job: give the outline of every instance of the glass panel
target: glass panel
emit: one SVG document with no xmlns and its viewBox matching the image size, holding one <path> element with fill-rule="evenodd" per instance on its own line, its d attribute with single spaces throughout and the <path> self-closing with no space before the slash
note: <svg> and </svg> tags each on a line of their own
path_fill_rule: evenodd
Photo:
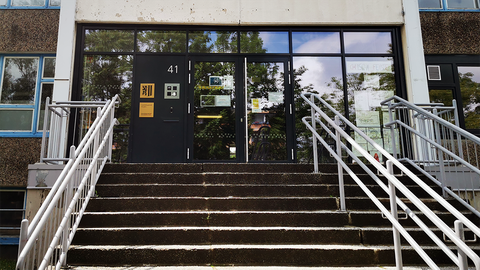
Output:
<svg viewBox="0 0 480 270">
<path fill-rule="evenodd" d="M 342 74 L 342 61 L 340 57 L 293 57 L 294 78 L 295 108 L 297 148 L 297 159 L 299 163 L 309 163 L 313 162 L 313 155 L 311 141 L 311 132 L 307 130 L 302 121 L 303 116 L 310 116 L 309 105 L 306 104 L 300 94 L 307 92 L 312 92 L 318 94 L 338 111 L 345 115 L 343 83 Z M 330 162 L 335 162 L 327 150 L 322 147 L 318 150 L 320 161 L 325 163 Z"/>
<path fill-rule="evenodd" d="M 55 70 L 55 58 L 54 58 L 46 57 L 48 58 L 44 58 L 43 77 L 44 78 L 54 78 Z"/>
<path fill-rule="evenodd" d="M 38 120 L 37 130 L 43 130 L 43 123 L 45 111 L 45 102 L 47 97 L 49 97 L 51 102 L 53 94 L 53 83 L 42 83 L 41 96 Z"/>
<path fill-rule="evenodd" d="M 430 102 L 433 103 L 442 103 L 446 106 L 452 106 L 452 100 L 454 99 L 453 92 L 451 89 L 444 89 L 440 90 L 430 89 L 429 92 Z"/>
<path fill-rule="evenodd" d="M 288 32 L 266 32 L 250 31 L 248 32 L 240 32 L 241 53 L 289 53 L 289 41 Z"/>
<path fill-rule="evenodd" d="M 31 131 L 32 128 L 33 110 L 0 110 L 0 130 L 5 131 Z"/>
<path fill-rule="evenodd" d="M 449 9 L 469 9 L 478 8 L 478 4 L 475 2 L 478 0 L 447 0 L 447 5 Z"/>
<path fill-rule="evenodd" d="M 194 160 L 236 160 L 236 119 L 235 108 L 236 104 L 235 95 L 235 64 L 231 62 L 199 62 L 195 64 L 194 93 Z"/>
<path fill-rule="evenodd" d="M 345 53 L 392 53 L 392 44 L 391 33 L 387 32 L 344 32 Z"/>
<path fill-rule="evenodd" d="M 15 58 L 5 57 L 5 67 L 3 77 L 3 82 L 0 94 L 1 98 L 0 103 L 5 104 L 33 104 L 35 99 L 35 92 L 37 79 L 38 63 L 38 58 Z"/>
<path fill-rule="evenodd" d="M 107 100 L 118 94 L 122 101 L 119 106 L 115 111 L 115 116 L 121 124 L 114 127 L 114 140 L 112 162 L 126 162 L 128 143 L 128 133 L 130 121 L 130 113 L 132 84 L 133 62 L 133 57 L 123 55 L 119 56 L 99 55 L 94 56 L 85 56 L 84 61 L 84 71 L 82 83 L 82 99 L 87 101 L 96 100 Z M 89 126 L 91 119 L 85 116 L 84 124 Z"/>
<path fill-rule="evenodd" d="M 248 130 L 249 142 L 248 149 L 249 161 L 283 160 L 287 160 L 286 128 L 284 86 L 284 64 L 280 62 L 268 62 L 266 63 L 248 63 L 247 70 L 248 104 L 247 102 Z"/>
<path fill-rule="evenodd" d="M 45 0 L 12 0 L 12 6 L 45 6 Z"/>
<path fill-rule="evenodd" d="M 461 95 L 463 106 L 463 111 L 465 118 L 465 129 L 480 129 L 480 66 L 475 67 L 458 67 L 458 72 L 459 74 Z"/>
<path fill-rule="evenodd" d="M 134 48 L 134 30 L 100 30 L 86 29 L 85 32 L 85 41 L 84 50 L 87 52 L 133 52 Z"/>
<path fill-rule="evenodd" d="M 0 6 L 6 6 L 7 2 L 7 0 L 0 0 Z"/>
<path fill-rule="evenodd" d="M 144 31 L 139 31 L 137 34 L 137 51 L 142 52 L 153 52 L 176 53 L 181 53 L 186 52 L 186 31 L 158 31 L 146 30 Z"/>
<path fill-rule="evenodd" d="M 293 49 L 293 53 L 341 53 L 340 40 L 340 32 L 293 32 L 292 35 Z"/>
<path fill-rule="evenodd" d="M 188 44 L 190 53 L 238 53 L 237 38 L 237 31 L 190 31 L 189 34 L 189 40 Z"/>
<path fill-rule="evenodd" d="M 380 102 L 394 95 L 396 88 L 393 66 L 393 59 L 384 57 L 371 57 L 355 58 L 351 57 L 346 59 L 347 83 L 348 98 L 349 120 L 380 145 L 384 147 L 387 151 L 392 152 L 391 145 L 390 136 L 382 136 L 387 133 L 387 129 L 382 129 L 383 123 L 388 123 L 388 113 L 382 110 Z M 366 143 L 361 137 L 355 135 L 355 140 L 363 147 L 373 155 L 377 152 L 371 145 Z M 381 158 L 381 154 L 377 153 Z"/>
<path fill-rule="evenodd" d="M 49 4 L 51 5 L 49 6 L 60 6 L 61 4 L 61 0 L 50 0 Z"/>
<path fill-rule="evenodd" d="M 23 217 L 24 201 L 24 197 L 25 191 L 0 191 L 0 209 L 19 209 L 22 211 L 7 211 L 9 212 L 0 211 L 0 227 L 19 227 Z"/>
<path fill-rule="evenodd" d="M 441 0 L 419 0 L 419 8 L 424 9 L 438 9 L 442 7 L 442 5 Z"/>
</svg>

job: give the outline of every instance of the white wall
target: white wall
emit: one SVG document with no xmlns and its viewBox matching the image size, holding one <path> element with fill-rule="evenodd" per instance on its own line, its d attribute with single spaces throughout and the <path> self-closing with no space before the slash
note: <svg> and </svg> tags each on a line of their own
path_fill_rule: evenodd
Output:
<svg viewBox="0 0 480 270">
<path fill-rule="evenodd" d="M 155 24 L 224 25 L 297 25 L 383 25 L 387 26 L 403 24 L 402 7 L 402 0 L 179 0 L 162 1 L 158 0 L 77 0 L 76 22 L 86 22 Z"/>
</svg>

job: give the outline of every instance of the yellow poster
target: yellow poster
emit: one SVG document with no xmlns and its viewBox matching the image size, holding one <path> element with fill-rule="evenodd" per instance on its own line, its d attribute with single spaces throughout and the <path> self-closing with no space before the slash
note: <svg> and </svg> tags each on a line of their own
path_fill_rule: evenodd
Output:
<svg viewBox="0 0 480 270">
<path fill-rule="evenodd" d="M 255 113 L 260 113 L 261 111 L 260 107 L 260 103 L 259 99 L 253 99 L 251 100 L 252 102 L 252 112 Z"/>
<path fill-rule="evenodd" d="M 153 83 L 141 83 L 140 86 L 140 98 L 154 98 L 155 86 L 155 84 Z"/>
<path fill-rule="evenodd" d="M 149 103 L 144 102 L 140 102 L 139 105 L 139 117 L 142 118 L 153 118 L 154 116 L 154 103 L 152 102 L 147 102 Z"/>
</svg>

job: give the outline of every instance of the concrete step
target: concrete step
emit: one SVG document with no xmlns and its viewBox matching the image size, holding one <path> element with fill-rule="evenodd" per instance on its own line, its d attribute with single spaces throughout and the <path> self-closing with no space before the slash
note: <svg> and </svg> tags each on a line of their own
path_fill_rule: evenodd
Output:
<svg viewBox="0 0 480 270">
<path fill-rule="evenodd" d="M 129 246 L 116 245 L 112 246 L 104 245 L 102 246 L 72 246 L 68 252 L 68 265 L 107 265 L 111 266 L 128 265 L 167 265 L 171 266 L 178 265 L 186 266 L 193 265 L 218 265 L 257 266 L 355 266 L 378 265 L 394 265 L 394 252 L 392 247 L 380 246 L 346 245 L 151 245 Z M 404 247 L 402 251 L 403 261 L 405 265 L 417 265 L 424 264 L 422 259 L 410 248 Z M 435 248 L 424 247 L 426 251 L 437 264 L 450 264 L 449 258 L 441 251 Z"/>
<path fill-rule="evenodd" d="M 323 210 L 317 211 L 202 211 L 166 211 L 144 212 L 88 212 L 84 214 L 80 226 L 84 228 L 109 227 L 143 227 L 182 226 L 248 226 L 259 227 L 266 226 L 313 227 L 354 226 L 363 227 L 382 226 L 386 227 L 391 225 L 389 221 L 383 217 L 379 211 L 354 211 L 344 212 Z M 446 224 L 453 226 L 454 222 L 457 219 L 448 213 L 438 212 L 437 216 L 443 220 Z M 414 220 L 408 218 L 400 221 L 403 226 L 415 226 Z M 431 223 L 420 213 L 415 214 L 428 225 Z M 400 218 L 407 216 L 399 211 Z M 468 217 L 473 218 L 472 214 L 464 213 Z"/>
<path fill-rule="evenodd" d="M 314 171 L 313 164 L 278 163 L 199 163 L 169 164 L 165 163 L 153 164 L 141 164 L 143 163 L 127 164 L 106 164 L 103 171 L 105 173 L 117 172 L 144 173 L 150 172 L 171 173 L 179 172 L 188 173 L 224 172 L 259 173 L 277 173 L 281 172 L 292 173 L 310 173 Z M 319 172 L 324 173 L 337 173 L 337 165 L 332 163 L 330 164 L 319 164 Z M 350 167 L 354 173 L 364 173 L 364 170 L 358 165 Z M 376 171 L 376 169 L 371 165 L 367 165 L 371 170 Z M 415 170 L 409 165 L 404 165 L 408 168 L 413 171 Z M 395 168 L 395 173 L 399 170 Z"/>
<path fill-rule="evenodd" d="M 96 189 L 98 196 L 103 197 L 186 197 L 194 196 L 199 197 L 227 197 L 231 196 L 238 197 L 257 197 L 261 196 L 266 197 L 282 197 L 286 196 L 291 197 L 307 196 L 308 197 L 337 197 L 339 193 L 338 189 L 338 185 L 318 184 L 117 184 L 97 184 Z M 357 185 L 352 185 L 346 184 L 344 187 L 346 197 L 354 197 L 358 196 L 365 197 L 365 192 Z M 389 196 L 381 187 L 374 185 L 370 185 L 369 188 L 377 197 L 384 198 Z M 408 186 L 413 193 L 422 198 L 429 198 L 430 196 L 426 191 L 417 186 Z M 434 187 L 433 190 L 437 192 L 441 191 L 441 187 Z M 397 197 L 402 197 L 401 193 L 397 191 Z"/>
<path fill-rule="evenodd" d="M 276 210 L 293 211 L 300 209 L 305 210 L 338 210 L 338 200 L 334 197 L 106 197 L 92 198 L 88 205 L 87 211 L 92 212 L 106 212 L 135 211 L 170 211 L 193 210 L 221 210 L 225 211 L 230 210 L 234 211 L 239 210 L 249 210 L 253 211 L 257 210 L 270 211 Z"/>
<path fill-rule="evenodd" d="M 73 245 L 166 245 L 170 244 L 181 245 L 230 244 L 251 244 L 255 245 L 264 244 L 329 244 L 372 245 L 392 245 L 392 228 L 368 227 L 129 227 L 125 228 L 82 228 L 77 230 Z M 408 228 L 407 230 L 414 239 L 421 245 L 434 245 L 433 241 L 421 230 L 417 228 Z M 439 229 L 432 229 L 439 239 L 443 239 L 443 235 Z M 473 234 L 467 234 L 465 239 L 473 239 Z M 406 243 L 406 240 L 402 238 L 402 243 Z"/>
<path fill-rule="evenodd" d="M 101 184 L 190 184 L 338 184 L 338 174 L 334 173 L 286 173 L 282 172 L 268 173 L 249 173 L 227 172 L 221 173 L 217 172 L 199 173 L 182 173 L 178 172 L 172 173 L 160 173 L 156 172 L 142 173 L 134 173 L 128 172 L 112 173 L 102 173 L 98 183 Z M 377 184 L 368 174 L 363 173 L 359 173 L 355 175 L 360 178 L 366 184 Z M 413 185 L 416 183 L 408 177 L 404 176 L 396 176 L 404 185 Z M 348 175 L 344 175 L 344 182 L 347 184 L 355 184 L 355 181 Z M 425 177 L 420 178 L 429 184 L 429 180 Z M 386 184 L 387 182 L 386 178 L 378 176 Z"/>
<path fill-rule="evenodd" d="M 383 266 L 377 267 L 312 267 L 296 267 L 288 266 L 284 267 L 278 266 L 267 266 L 263 267 L 259 266 L 216 266 L 210 265 L 212 266 L 125 266 L 115 267 L 93 266 L 73 266 L 69 268 L 75 270 L 358 270 L 396 270 L 396 267 L 387 267 Z M 421 267 L 410 266 L 402 268 L 405 270 L 429 270 L 429 267 Z M 458 267 L 440 267 L 440 270 L 454 270 L 458 269 Z M 471 267 L 472 268 L 468 268 L 472 270 L 475 268 Z"/>
</svg>

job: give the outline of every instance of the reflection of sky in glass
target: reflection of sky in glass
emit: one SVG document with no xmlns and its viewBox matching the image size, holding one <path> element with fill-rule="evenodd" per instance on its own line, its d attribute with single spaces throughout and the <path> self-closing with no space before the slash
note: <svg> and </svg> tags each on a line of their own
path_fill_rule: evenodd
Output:
<svg viewBox="0 0 480 270">
<path fill-rule="evenodd" d="M 12 6 L 44 6 L 45 4 L 45 0 L 12 0 Z"/>
<path fill-rule="evenodd" d="M 458 72 L 463 74 L 468 73 L 473 73 L 473 75 L 472 80 L 475 82 L 480 83 L 480 66 L 478 67 L 458 67 Z"/>
<path fill-rule="evenodd" d="M 259 32 L 259 36 L 263 41 L 263 48 L 267 50 L 267 53 L 289 53 L 289 43 L 288 32 Z"/>
<path fill-rule="evenodd" d="M 5 6 L 7 2 L 7 0 L 0 0 L 0 6 Z"/>
<path fill-rule="evenodd" d="M 441 0 L 419 0 L 419 8 L 441 8 Z"/>
<path fill-rule="evenodd" d="M 340 32 L 292 32 L 293 49 L 293 53 L 340 53 Z"/>
<path fill-rule="evenodd" d="M 447 0 L 448 9 L 449 8 L 457 8 L 461 9 L 466 8 L 476 8 L 478 7 L 475 2 L 477 0 Z"/>
<path fill-rule="evenodd" d="M 321 95 L 327 93 L 331 93 L 334 86 L 330 87 L 326 85 L 331 82 L 332 78 L 336 78 L 342 81 L 342 65 L 340 57 L 293 57 L 293 68 L 296 70 L 303 66 L 305 66 L 307 70 L 301 77 L 295 79 L 301 79 L 300 84 L 303 88 L 304 87 L 312 84 L 313 90 L 318 91 Z"/>
<path fill-rule="evenodd" d="M 391 33 L 387 32 L 344 32 L 345 52 L 347 53 L 391 53 Z"/>
</svg>

